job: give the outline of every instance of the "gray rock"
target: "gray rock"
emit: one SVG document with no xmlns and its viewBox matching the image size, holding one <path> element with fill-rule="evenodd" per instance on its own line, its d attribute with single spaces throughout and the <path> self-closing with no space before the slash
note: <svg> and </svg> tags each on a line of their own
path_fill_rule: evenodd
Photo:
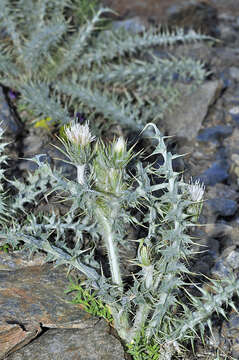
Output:
<svg viewBox="0 0 239 360">
<path fill-rule="evenodd" d="M 21 250 L 23 251 L 17 251 L 10 253 L 5 253 L 4 251 L 0 251 L 0 271 L 2 270 L 11 271 L 24 268 L 31 266 L 43 265 L 45 262 L 45 255 L 39 253 L 33 254 L 35 255 L 30 256 L 30 252 L 26 250 Z M 0 241 L 0 245 L 1 247 L 1 243 Z"/>
<path fill-rule="evenodd" d="M 237 38 L 237 33 L 232 27 L 227 25 L 228 24 L 220 24 L 219 29 L 221 36 L 221 40 L 228 44 L 231 43 L 235 42 L 235 41 Z"/>
<path fill-rule="evenodd" d="M 236 246 L 232 244 L 233 245 L 225 246 L 225 247 L 219 259 L 217 259 L 213 267 L 211 272 L 213 277 L 219 279 L 226 279 L 224 278 L 231 276 L 234 272 L 234 275 L 238 276 L 239 264 L 239 253 Z"/>
<path fill-rule="evenodd" d="M 52 329 L 47 331 L 41 336 L 36 339 L 25 347 L 9 356 L 8 360 L 69 360 L 124 360 L 124 351 L 119 341 L 110 334 L 107 324 L 104 320 L 100 320 L 94 327 L 80 330 L 76 329 L 67 329 L 62 330 L 56 329 Z"/>
<path fill-rule="evenodd" d="M 239 252 L 235 250 L 231 250 L 233 251 L 230 251 L 228 255 L 226 256 L 225 260 L 228 265 L 233 269 L 234 269 L 234 270 L 239 268 Z"/>
<path fill-rule="evenodd" d="M 72 179 L 76 179 L 76 171 L 75 166 L 68 163 L 69 159 L 59 150 L 53 145 L 55 145 L 59 148 L 64 149 L 61 143 L 57 139 L 51 140 L 50 133 L 44 130 L 44 129 L 32 127 L 29 131 L 28 135 L 24 138 L 23 145 L 23 149 L 24 157 L 28 160 L 21 160 L 19 165 L 19 169 L 29 171 L 35 171 L 38 166 L 35 162 L 30 160 L 42 153 L 41 159 L 38 159 L 42 162 L 46 161 L 54 167 L 61 169 L 66 177 Z"/>
<path fill-rule="evenodd" d="M 203 84 L 196 90 L 192 93 L 187 95 L 183 95 L 181 101 L 181 106 L 176 109 L 178 110 L 174 112 L 165 117 L 164 122 L 166 129 L 170 135 L 175 135 L 181 138 L 185 138 L 189 141 L 196 137 L 201 127 L 201 125 L 207 114 L 209 106 L 213 104 L 219 95 L 222 89 L 222 81 L 210 81 Z M 188 89 L 187 85 L 180 85 L 180 90 L 182 94 L 187 93 Z"/>
<path fill-rule="evenodd" d="M 217 15 L 217 9 L 208 3 L 204 2 L 200 2 L 193 0 L 189 0 L 182 2 L 174 2 L 171 6 L 169 1 L 169 6 L 166 11 L 166 15 L 168 18 L 168 23 L 173 26 L 183 27 L 187 29 L 192 28 L 197 30 L 201 30 L 205 34 L 209 34 L 214 36 L 218 35 L 217 26 L 218 22 Z"/>
<path fill-rule="evenodd" d="M 140 17 L 132 17 L 134 18 L 127 19 L 120 21 L 114 21 L 112 22 L 112 26 L 113 30 L 124 29 L 133 33 L 139 33 L 145 31 L 145 25 Z"/>
<path fill-rule="evenodd" d="M 193 44 L 189 44 L 185 43 L 180 45 L 173 49 L 172 54 L 172 55 L 180 57 L 184 57 L 188 58 L 189 57 L 197 61 L 200 60 L 205 63 L 209 63 L 211 62 L 215 52 L 214 48 L 209 47 L 206 43 L 202 42 L 197 42 Z M 170 49 L 167 51 L 170 52 Z"/>
<path fill-rule="evenodd" d="M 225 263 L 222 259 L 218 259 L 220 260 L 217 260 L 211 271 L 212 276 L 217 279 L 223 280 L 228 277 L 230 276 L 231 272 L 230 268 Z"/>
<path fill-rule="evenodd" d="M 208 200 L 206 203 L 216 215 L 223 216 L 232 216 L 236 213 L 237 209 L 237 204 L 234 200 L 223 198 L 216 198 L 214 199 Z"/>
<path fill-rule="evenodd" d="M 237 125 L 239 122 L 239 106 L 236 106 L 232 107 L 229 111 L 229 113 L 233 120 L 236 121 Z"/>
<path fill-rule="evenodd" d="M 229 70 L 230 75 L 234 80 L 239 81 L 239 68 L 237 67 L 231 67 Z"/>
<path fill-rule="evenodd" d="M 24 141 L 24 156 L 34 155 L 40 153 L 43 145 L 42 134 L 38 133 L 39 134 L 32 134 L 26 137 Z"/>
<path fill-rule="evenodd" d="M 230 236 L 230 235 L 233 231 L 233 227 L 227 224 L 221 223 L 215 223 L 211 224 L 207 223 L 207 224 L 205 227 L 205 231 L 208 237 L 212 237 L 221 238 L 226 236 Z"/>
<path fill-rule="evenodd" d="M 11 136 L 9 137 L 14 137 L 18 135 L 21 131 L 23 127 L 19 120 L 17 118 L 13 111 L 9 106 L 7 102 L 2 88 L 0 86 L 0 117 L 1 125 L 5 130 L 7 135 Z"/>
<path fill-rule="evenodd" d="M 223 322 L 221 332 L 221 340 L 220 347 L 225 346 L 225 343 L 229 345 L 228 347 L 233 351 L 231 351 L 232 359 L 239 359 L 239 340 L 238 342 L 239 334 L 239 317 L 238 313 L 234 312 L 234 310 L 232 310 L 228 320 L 230 321 L 224 320 Z"/>
<path fill-rule="evenodd" d="M 214 162 L 210 168 L 209 168 L 200 175 L 197 179 L 201 181 L 206 185 L 208 185 L 212 186 L 227 179 L 229 175 L 228 171 L 229 169 L 229 165 L 227 161 L 225 160 L 220 160 L 215 162 Z"/>
<path fill-rule="evenodd" d="M 228 136 L 232 134 L 233 130 L 234 129 L 230 126 L 227 126 L 220 125 L 212 127 L 203 130 L 198 134 L 197 139 L 198 140 L 203 142 L 212 141 L 218 143 L 218 141 L 223 139 L 223 138 Z"/>
<path fill-rule="evenodd" d="M 238 48 L 224 47 L 219 47 L 215 49 L 215 56 L 212 60 L 212 66 L 219 65 L 223 66 L 224 70 L 227 67 L 235 66 L 236 63 L 237 65 L 236 59 L 238 58 L 239 50 Z"/>
<path fill-rule="evenodd" d="M 237 191 L 238 188 L 236 184 L 225 185 L 225 184 L 220 183 L 216 185 L 218 186 L 212 187 L 210 187 L 207 192 L 207 199 L 221 198 L 230 199 L 236 201 L 237 203 L 239 199 L 239 195 Z"/>
<path fill-rule="evenodd" d="M 42 265 L 25 266 L 20 256 L 6 256 L 0 253 L 0 270 L 0 359 L 5 359 L 6 356 L 21 348 L 26 345 L 42 332 L 42 327 L 47 328 L 64 328 L 93 329 L 99 319 L 86 313 L 79 304 L 71 304 L 73 294 L 64 294 L 64 290 L 69 287 L 69 282 L 66 277 L 67 268 L 62 267 L 54 268 L 50 264 Z"/>
</svg>

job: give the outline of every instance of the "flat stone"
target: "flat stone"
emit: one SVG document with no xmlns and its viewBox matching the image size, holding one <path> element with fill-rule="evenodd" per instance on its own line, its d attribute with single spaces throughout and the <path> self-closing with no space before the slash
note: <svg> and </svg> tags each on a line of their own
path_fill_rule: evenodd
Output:
<svg viewBox="0 0 239 360">
<path fill-rule="evenodd" d="M 31 256 L 30 255 L 26 250 L 22 251 L 8 252 L 7 253 L 3 251 L 0 251 L 0 271 L 3 270 L 9 271 L 10 270 L 16 270 L 20 268 L 25 268 L 31 266 L 33 266 L 44 265 L 45 261 L 45 256 L 42 254 L 35 254 Z"/>
<path fill-rule="evenodd" d="M 177 110 L 165 117 L 164 122 L 166 129 L 170 135 L 176 135 L 177 137 L 186 139 L 190 141 L 196 137 L 201 127 L 201 125 L 207 114 L 209 106 L 213 104 L 218 97 L 221 92 L 222 88 L 222 81 L 208 81 L 200 86 L 197 90 L 187 95 L 183 95 L 180 99 L 181 105 L 177 107 Z M 179 90 L 180 90 L 182 94 L 187 94 L 188 90 L 187 85 L 180 84 Z"/>
<path fill-rule="evenodd" d="M 93 328 L 99 318 L 89 316 L 89 314 L 82 310 L 81 305 L 71 303 L 72 295 L 63 293 L 70 286 L 66 276 L 66 268 L 61 266 L 55 268 L 50 264 L 24 267 L 9 264 L 13 270 L 7 270 L 7 266 L 5 261 L 5 266 L 0 269 L 0 359 L 4 359 L 6 355 L 11 353 L 29 342 L 40 333 L 42 327 L 51 328 L 79 328 L 77 329 Z M 1 252 L 1 259 L 8 255 Z M 0 263 L 4 263 L 2 259 Z"/>
<path fill-rule="evenodd" d="M 62 360 L 124 360 L 124 351 L 119 341 L 111 335 L 109 334 L 108 327 L 104 320 L 101 320 L 94 325 L 94 328 L 76 329 L 65 329 L 61 330 L 57 329 L 50 329 L 27 346 L 16 352 L 8 357 L 8 360 L 56 360 Z"/>
</svg>

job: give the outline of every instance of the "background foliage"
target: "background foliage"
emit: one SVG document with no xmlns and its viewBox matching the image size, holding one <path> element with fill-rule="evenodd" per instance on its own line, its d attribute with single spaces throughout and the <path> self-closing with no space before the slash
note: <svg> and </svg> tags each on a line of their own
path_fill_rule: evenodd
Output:
<svg viewBox="0 0 239 360">
<path fill-rule="evenodd" d="M 68 122 L 75 113 L 79 112 L 92 120 L 95 124 L 95 130 L 97 134 L 115 124 L 134 130 L 141 130 L 146 123 L 160 119 L 177 104 L 180 98 L 180 92 L 177 88 L 178 83 L 188 83 L 188 91 L 202 82 L 206 75 L 203 65 L 198 61 L 185 58 L 175 58 L 166 54 L 165 49 L 179 44 L 209 39 L 209 37 L 190 31 L 186 33 L 179 29 L 173 30 L 149 28 L 141 33 L 134 33 L 119 29 L 115 30 L 103 18 L 112 11 L 99 7 L 96 1 L 88 2 L 84 0 L 38 0 L 34 1 L 24 0 L 2 0 L 0 4 L 0 31 L 3 37 L 0 47 L 0 83 L 16 91 L 19 95 L 18 106 L 32 112 L 37 119 L 50 118 L 52 123 L 62 125 Z M 161 49 L 164 57 L 155 56 L 154 48 Z"/>
</svg>

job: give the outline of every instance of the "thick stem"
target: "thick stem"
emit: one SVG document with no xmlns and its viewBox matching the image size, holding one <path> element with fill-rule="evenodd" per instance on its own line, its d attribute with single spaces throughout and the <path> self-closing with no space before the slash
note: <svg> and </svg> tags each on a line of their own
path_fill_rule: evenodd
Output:
<svg viewBox="0 0 239 360">
<path fill-rule="evenodd" d="M 122 280 L 119 263 L 118 250 L 114 240 L 114 234 L 112 229 L 111 222 L 104 214 L 102 209 L 98 208 L 97 207 L 96 212 L 97 218 L 102 228 L 101 231 L 105 245 L 107 249 L 107 251 L 110 267 L 112 279 L 112 282 L 120 287 L 124 286 L 123 285 Z"/>
<path fill-rule="evenodd" d="M 114 233 L 112 229 L 112 224 L 110 220 L 105 216 L 102 209 L 98 208 L 96 210 L 96 215 L 99 223 L 101 227 L 101 231 L 107 250 L 108 257 L 110 266 L 112 281 L 115 285 L 116 283 L 123 291 L 123 284 L 120 269 L 119 263 L 118 250 L 114 240 Z M 110 305 L 111 313 L 114 319 L 114 326 L 118 333 L 121 338 L 127 342 L 128 342 L 129 325 L 129 321 L 128 312 L 123 309 L 123 307 L 117 304 Z"/>
<path fill-rule="evenodd" d="M 126 343 L 129 343 L 129 331 L 130 327 L 129 322 L 128 312 L 123 309 L 121 306 L 121 308 L 117 307 L 119 306 L 109 305 L 111 313 L 114 319 L 114 328 L 117 330 L 118 334 L 122 340 L 123 339 Z"/>
<path fill-rule="evenodd" d="M 144 326 L 149 315 L 151 308 L 150 304 L 144 303 L 140 305 L 139 306 L 136 313 L 133 326 L 128 335 L 128 342 L 129 342 L 134 339 L 138 332 L 143 329 Z M 147 289 L 151 289 L 153 286 L 153 276 L 154 266 L 152 265 L 148 265 L 143 267 L 142 272 L 143 270 L 145 286 Z"/>
<path fill-rule="evenodd" d="M 134 324 L 132 328 L 130 330 L 127 335 L 127 341 L 129 344 L 143 328 L 147 319 L 151 308 L 150 305 L 146 304 L 141 304 L 137 310 L 136 315 L 134 320 Z"/>
<path fill-rule="evenodd" d="M 82 164 L 84 165 L 78 165 L 76 166 L 77 170 L 77 180 L 79 184 L 83 185 L 85 181 L 84 175 L 85 171 L 86 164 Z"/>
</svg>

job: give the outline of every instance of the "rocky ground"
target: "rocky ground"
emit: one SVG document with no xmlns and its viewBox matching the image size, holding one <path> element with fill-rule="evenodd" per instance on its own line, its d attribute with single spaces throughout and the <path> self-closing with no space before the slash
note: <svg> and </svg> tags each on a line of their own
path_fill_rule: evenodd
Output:
<svg viewBox="0 0 239 360">
<path fill-rule="evenodd" d="M 236 274 L 239 270 L 239 213 L 238 209 L 239 146 L 239 0 L 209 0 L 202 2 L 177 0 L 137 0 L 125 1 L 103 0 L 105 5 L 110 6 L 118 12 L 120 18 L 115 19 L 115 26 L 124 26 L 130 31 L 138 31 L 149 24 L 157 25 L 162 22 L 175 26 L 194 27 L 221 40 L 212 46 L 206 44 L 182 45 L 173 50 L 173 55 L 186 55 L 203 61 L 211 72 L 207 80 L 194 94 L 184 96 L 181 106 L 159 124 L 163 133 L 174 136 L 169 145 L 174 152 L 187 155 L 174 166 L 183 171 L 187 180 L 192 176 L 202 180 L 206 186 L 206 200 L 201 220 L 205 226 L 196 232 L 198 244 L 207 246 L 208 251 L 200 255 L 195 261 L 194 270 L 219 279 L 225 277 L 230 267 Z M 80 306 L 69 304 L 70 295 L 64 295 L 62 289 L 69 286 L 64 273 L 58 269 L 49 269 L 50 265 L 42 265 L 43 259 L 36 257 L 29 262 L 23 255 L 0 253 L 0 359 L 16 360 L 39 359 L 85 359 L 89 360 L 124 359 L 124 352 L 119 340 L 115 338 L 106 323 L 101 320 L 90 318 L 81 310 Z M 13 94 L 7 93 L 0 88 L 0 117 L 8 127 L 8 136 L 12 143 L 9 149 L 12 160 L 11 165 L 20 174 L 32 164 L 17 158 L 26 157 L 45 152 L 52 158 L 56 154 L 50 144 L 53 140 L 41 129 L 33 128 L 26 130 L 11 104 L 14 103 Z M 198 339 L 195 349 L 197 356 L 189 355 L 188 359 L 239 359 L 239 316 L 233 310 L 228 316 L 228 322 L 222 320 L 214 322 L 213 336 L 208 335 L 205 348 Z"/>
</svg>

